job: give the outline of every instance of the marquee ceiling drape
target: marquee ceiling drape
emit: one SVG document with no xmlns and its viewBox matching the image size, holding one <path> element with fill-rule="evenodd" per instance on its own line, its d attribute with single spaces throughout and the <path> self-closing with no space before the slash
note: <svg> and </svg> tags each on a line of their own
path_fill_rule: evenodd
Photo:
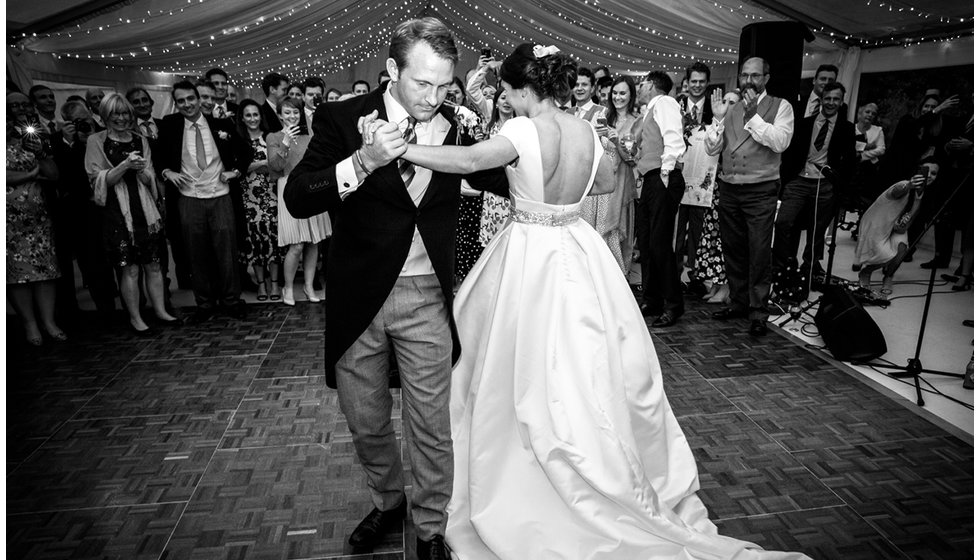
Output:
<svg viewBox="0 0 980 560">
<path fill-rule="evenodd" d="M 556 45 L 590 66 L 607 65 L 615 72 L 639 72 L 658 67 L 677 72 L 697 59 L 717 66 L 735 61 L 741 27 L 757 21 L 800 20 L 816 32 L 818 39 L 807 47 L 809 54 L 834 51 L 853 46 L 867 48 L 973 35 L 973 3 L 967 0 L 671 0 L 397 0 L 369 2 L 354 0 L 65 0 L 7 0 L 8 41 L 17 48 L 66 60 L 89 61 L 120 69 L 197 75 L 214 66 L 222 66 L 241 83 L 253 86 L 269 71 L 285 71 L 293 75 L 331 75 L 383 56 L 391 30 L 399 22 L 412 17 L 437 16 L 451 27 L 464 54 L 474 57 L 481 47 L 490 47 L 500 57 L 522 41 Z"/>
</svg>

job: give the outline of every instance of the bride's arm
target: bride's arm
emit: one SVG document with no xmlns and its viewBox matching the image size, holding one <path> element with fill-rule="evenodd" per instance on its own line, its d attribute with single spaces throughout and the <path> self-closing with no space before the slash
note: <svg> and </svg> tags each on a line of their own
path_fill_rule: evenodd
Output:
<svg viewBox="0 0 980 560">
<path fill-rule="evenodd" d="M 441 172 L 463 174 L 469 174 L 477 171 L 501 167 L 515 160 L 519 156 L 511 141 L 501 136 L 496 136 L 488 140 L 468 146 L 428 146 L 413 144 L 409 144 L 406 152 L 402 157 L 417 165 Z"/>
</svg>

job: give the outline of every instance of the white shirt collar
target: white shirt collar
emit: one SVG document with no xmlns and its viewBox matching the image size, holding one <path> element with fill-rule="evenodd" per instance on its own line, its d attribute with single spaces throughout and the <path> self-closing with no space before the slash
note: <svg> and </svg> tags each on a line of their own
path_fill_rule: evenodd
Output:
<svg viewBox="0 0 980 560">
<path fill-rule="evenodd" d="M 392 96 L 390 88 L 386 88 L 383 94 L 383 99 L 385 106 L 386 113 L 388 118 L 388 122 L 397 123 L 401 129 L 402 128 L 402 124 L 410 115 L 404 107 Z M 425 124 L 420 121 L 416 124 Z"/>
<path fill-rule="evenodd" d="M 191 121 L 185 118 L 184 123 L 184 129 L 187 130 L 192 129 L 194 124 L 199 124 L 203 129 L 208 127 L 206 119 L 202 111 L 197 120 Z"/>
</svg>

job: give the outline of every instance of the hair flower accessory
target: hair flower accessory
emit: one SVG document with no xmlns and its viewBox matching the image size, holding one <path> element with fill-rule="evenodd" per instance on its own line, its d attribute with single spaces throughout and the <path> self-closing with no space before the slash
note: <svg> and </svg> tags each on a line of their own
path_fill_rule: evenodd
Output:
<svg viewBox="0 0 980 560">
<path fill-rule="evenodd" d="M 556 54 L 561 51 L 555 46 L 551 45 L 546 47 L 541 45 L 535 45 L 533 48 L 533 53 L 535 58 L 539 59 L 546 56 Z"/>
</svg>

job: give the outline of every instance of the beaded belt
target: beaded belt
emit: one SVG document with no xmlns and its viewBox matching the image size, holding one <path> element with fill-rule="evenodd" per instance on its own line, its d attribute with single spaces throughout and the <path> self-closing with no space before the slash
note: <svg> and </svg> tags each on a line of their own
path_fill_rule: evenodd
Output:
<svg viewBox="0 0 980 560">
<path fill-rule="evenodd" d="M 511 217 L 515 222 L 553 227 L 558 227 L 570 225 L 580 218 L 580 212 L 576 211 L 558 213 L 526 211 L 518 209 L 512 205 L 511 208 Z"/>
</svg>

